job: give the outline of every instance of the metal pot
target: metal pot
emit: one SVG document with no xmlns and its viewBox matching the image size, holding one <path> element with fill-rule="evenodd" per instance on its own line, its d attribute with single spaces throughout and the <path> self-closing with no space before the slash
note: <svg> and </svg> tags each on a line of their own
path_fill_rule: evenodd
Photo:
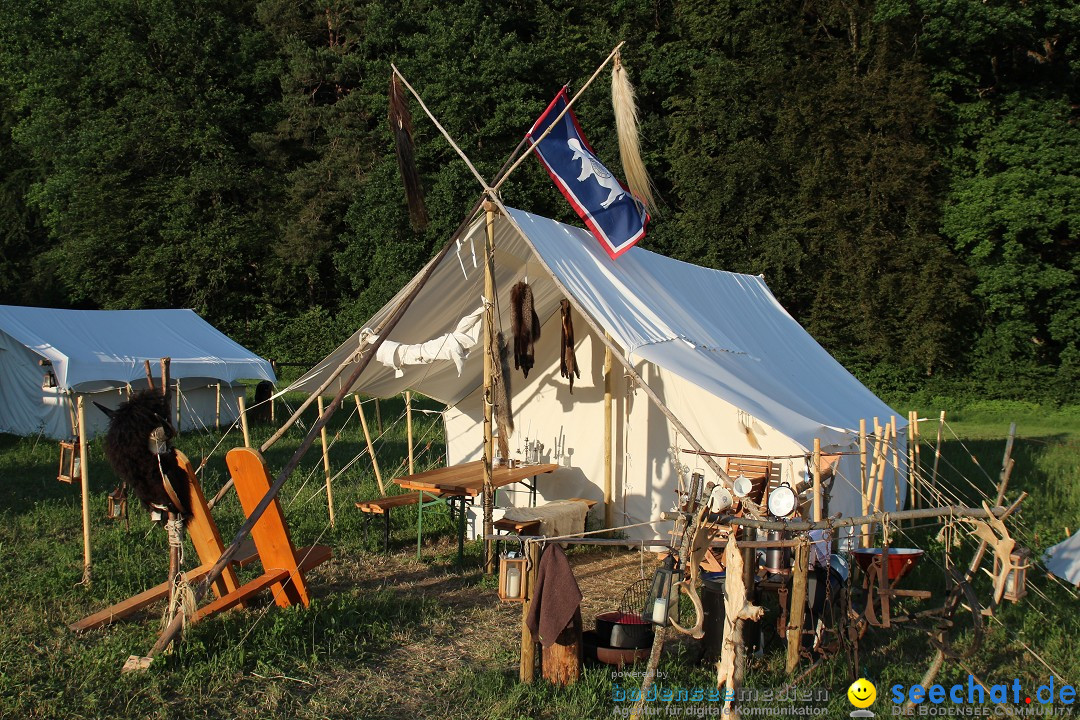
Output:
<svg viewBox="0 0 1080 720">
<path fill-rule="evenodd" d="M 598 645 L 614 648 L 631 649 L 647 648 L 652 645 L 654 633 L 652 624 L 648 622 L 638 613 L 624 613 L 617 611 L 609 611 L 596 616 L 596 630 Z"/>
</svg>

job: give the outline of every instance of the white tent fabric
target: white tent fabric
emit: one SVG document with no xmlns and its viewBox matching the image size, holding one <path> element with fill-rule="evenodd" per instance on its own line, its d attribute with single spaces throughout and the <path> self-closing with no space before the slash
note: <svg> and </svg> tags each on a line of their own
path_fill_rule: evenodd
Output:
<svg viewBox="0 0 1080 720">
<path fill-rule="evenodd" d="M 1080 532 L 1077 532 L 1062 542 L 1049 548 L 1044 555 L 1044 562 L 1046 569 L 1054 575 L 1076 586 L 1080 586 Z"/>
<path fill-rule="evenodd" d="M 541 439 L 564 467 L 540 481 L 540 495 L 549 500 L 570 497 L 602 498 L 602 448 L 596 430 L 603 425 L 602 343 L 582 318 L 575 318 L 578 361 L 583 373 L 572 394 L 559 374 L 558 357 L 560 283 L 574 304 L 611 337 L 654 390 L 709 451 L 781 458 L 785 476 L 792 480 L 805 473 L 805 462 L 791 458 L 807 451 L 818 437 L 827 451 L 853 452 L 860 418 L 886 420 L 895 413 L 844 369 L 783 309 L 760 277 L 701 268 L 634 247 L 613 262 L 586 230 L 510 208 L 507 216 L 495 217 L 495 297 L 499 326 L 509 340 L 510 290 L 516 282 L 528 279 L 543 332 L 536 350 L 536 367 L 526 380 L 516 371 L 510 379 L 511 403 L 519 430 L 512 442 Z M 648 520 L 667 509 L 677 485 L 669 460 L 671 449 L 687 447 L 645 399 L 633 401 L 634 388 L 618 373 L 616 489 L 626 520 Z M 388 398 L 409 388 L 446 403 L 447 460 L 453 464 L 480 457 L 482 352 L 467 354 L 461 374 L 449 359 L 395 369 L 371 362 L 352 390 Z M 452 332 L 463 315 L 474 309 L 483 292 L 483 268 L 470 260 L 484 245 L 485 221 L 481 217 L 436 268 L 387 340 L 414 345 Z M 357 351 L 415 286 L 415 277 L 360 330 L 291 387 L 313 392 L 340 364 L 356 362 Z M 858 458 L 846 455 L 841 465 L 845 480 L 834 492 L 830 511 L 859 511 Z M 885 482 L 885 508 L 895 508 L 906 487 L 902 476 Z M 324 392 L 334 394 L 350 373 L 347 368 Z"/>
<path fill-rule="evenodd" d="M 208 386 L 222 383 L 222 422 L 234 419 L 240 379 L 276 380 L 270 364 L 229 338 L 193 312 L 185 309 L 101 311 L 70 310 L 0 305 L 0 431 L 24 435 L 41 433 L 56 438 L 69 438 L 72 433 L 73 397 L 84 394 L 111 408 L 123 400 L 123 391 L 130 385 L 136 389 L 146 386 L 144 361 L 150 360 L 155 374 L 159 373 L 159 359 L 170 357 L 170 376 L 181 382 L 181 428 L 186 429 L 213 424 L 217 410 L 217 390 Z M 91 436 L 105 425 L 104 415 L 92 408 L 86 412 Z M 50 368 L 56 379 L 56 388 L 43 388 L 43 379 Z M 51 366 L 43 367 L 39 362 L 48 361 Z"/>
</svg>

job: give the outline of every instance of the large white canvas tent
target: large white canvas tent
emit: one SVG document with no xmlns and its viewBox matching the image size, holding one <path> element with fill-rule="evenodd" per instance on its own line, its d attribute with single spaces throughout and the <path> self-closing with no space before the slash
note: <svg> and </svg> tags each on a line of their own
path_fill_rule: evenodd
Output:
<svg viewBox="0 0 1080 720">
<path fill-rule="evenodd" d="M 716 453 L 774 458 L 785 481 L 806 476 L 805 455 L 819 437 L 825 451 L 855 453 L 860 419 L 889 418 L 894 412 L 833 359 L 781 306 L 760 277 L 706 269 L 636 248 L 611 261 L 588 231 L 511 208 L 495 218 L 495 284 L 499 327 L 510 338 L 510 290 L 521 279 L 531 284 L 543 331 L 536 347 L 536 365 L 527 379 L 514 370 L 508 382 L 516 430 L 509 442 L 512 456 L 522 451 L 527 440 L 544 443 L 543 460 L 563 466 L 539 480 L 539 496 L 549 500 L 574 496 L 603 500 L 604 344 L 579 313 L 587 313 L 706 450 Z M 616 363 L 613 418 L 614 498 L 616 526 L 653 520 L 675 503 L 678 481 L 675 461 L 716 479 L 700 457 L 681 451 L 690 445 Z M 352 390 L 387 397 L 411 388 L 443 402 L 448 462 L 454 464 L 482 457 L 482 350 L 466 351 L 464 362 L 432 358 L 432 353 L 413 352 L 414 365 L 372 362 Z M 387 340 L 406 345 L 465 339 L 457 330 L 483 304 L 483 262 L 485 223 L 481 217 L 439 264 Z M 417 283 L 415 278 L 359 331 L 292 386 L 311 393 L 360 347 Z M 855 454 L 841 457 L 828 512 L 860 515 L 859 460 Z M 564 287 L 572 304 L 580 378 L 571 390 L 559 369 L 562 292 L 553 278 Z M 895 508 L 896 488 L 903 499 L 907 484 L 890 472 L 885 479 L 885 508 Z M 664 527 L 631 529 L 630 537 L 655 537 Z M 348 370 L 324 391 L 336 393 Z"/>
<path fill-rule="evenodd" d="M 1054 575 L 1065 580 L 1074 585 L 1080 586 L 1080 532 L 1077 532 L 1062 542 L 1050 547 L 1044 555 L 1043 559 L 1046 569 Z"/>
<path fill-rule="evenodd" d="M 217 411 L 219 382 L 221 423 L 231 423 L 237 416 L 237 398 L 244 390 L 241 379 L 276 380 L 270 364 L 230 339 L 192 311 L 183 309 L 91 311 L 12 306 L 0 306 L 0 432 L 66 439 L 73 437 L 75 397 L 82 395 L 86 400 L 86 421 L 89 437 L 107 427 L 107 418 L 90 401 L 114 408 L 127 397 L 128 389 L 137 390 L 147 387 L 143 361 L 150 360 L 155 376 L 159 375 L 160 358 L 170 357 L 170 377 L 180 383 L 180 409 L 181 429 L 213 426 Z M 46 377 L 51 370 L 56 387 L 47 387 Z M 175 411 L 176 394 L 171 395 Z"/>
</svg>

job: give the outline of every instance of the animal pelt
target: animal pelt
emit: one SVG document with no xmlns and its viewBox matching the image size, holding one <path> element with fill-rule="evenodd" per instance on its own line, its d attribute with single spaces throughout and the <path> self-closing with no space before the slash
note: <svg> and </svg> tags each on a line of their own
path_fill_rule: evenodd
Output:
<svg viewBox="0 0 1080 720">
<path fill-rule="evenodd" d="M 521 369 L 526 379 L 534 364 L 535 343 L 541 336 L 541 325 L 535 310 L 532 289 L 526 282 L 520 281 L 511 289 L 511 331 L 514 341 L 514 369 Z"/>
<path fill-rule="evenodd" d="M 428 218 L 421 179 L 416 165 L 411 115 L 396 75 L 392 74 L 390 83 L 388 119 L 395 143 L 395 153 L 404 185 L 411 223 L 416 230 L 424 230 L 428 224 Z"/>
<path fill-rule="evenodd" d="M 580 373 L 577 365 L 574 347 L 574 332 L 569 301 L 564 298 L 561 302 L 561 311 L 562 329 L 561 338 L 560 371 L 562 377 L 568 378 L 571 395 L 573 392 L 574 377 L 580 378 Z"/>
<path fill-rule="evenodd" d="M 510 401 L 510 388 L 508 384 L 510 375 L 508 344 L 500 331 L 497 336 L 496 349 L 492 347 L 492 354 L 498 353 L 493 359 L 492 391 L 494 407 L 494 414 L 498 438 L 498 448 L 500 456 L 504 458 L 509 458 L 509 439 L 514 431 L 514 426 Z"/>
<path fill-rule="evenodd" d="M 188 510 L 189 486 L 187 474 L 178 464 L 176 453 L 170 441 L 177 434 L 169 419 L 170 415 L 168 398 L 153 390 L 145 390 L 137 393 L 112 411 L 99 406 L 110 418 L 105 444 L 106 457 L 117 476 L 126 483 L 147 508 L 162 506 L 171 512 L 187 515 Z M 168 450 L 163 455 L 155 455 L 150 448 L 151 434 L 158 428 L 163 428 Z M 163 473 L 168 479 L 181 506 L 173 502 L 164 486 Z"/>
</svg>

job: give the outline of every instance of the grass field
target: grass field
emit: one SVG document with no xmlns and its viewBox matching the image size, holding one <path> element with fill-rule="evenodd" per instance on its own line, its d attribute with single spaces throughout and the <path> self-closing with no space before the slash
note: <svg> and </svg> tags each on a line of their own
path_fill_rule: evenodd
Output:
<svg viewBox="0 0 1080 720">
<path fill-rule="evenodd" d="M 352 503 L 378 495 L 368 459 L 363 457 L 334 480 L 336 527 L 329 527 L 319 453 L 312 451 L 281 494 L 295 544 L 330 544 L 336 557 L 310 575 L 311 608 L 280 610 L 264 597 L 252 608 L 221 615 L 191 627 L 176 650 L 143 674 L 120 676 L 119 669 L 128 654 L 145 654 L 157 637 L 159 609 L 77 638 L 66 624 L 165 579 L 167 564 L 166 538 L 140 507 L 132 507 L 130 529 L 104 518 L 105 495 L 116 485 L 97 440 L 91 444 L 93 582 L 83 587 L 79 488 L 56 482 L 56 442 L 0 435 L 0 717 L 25 718 L 533 718 L 612 717 L 623 705 L 611 697 L 637 684 L 632 677 L 614 677 L 609 669 L 588 667 L 581 683 L 566 689 L 517 684 L 519 606 L 497 603 L 492 581 L 478 572 L 479 547 L 469 544 L 465 571 L 457 571 L 449 522 L 443 511 L 425 516 L 424 560 L 416 561 L 415 514 L 396 514 L 389 557 L 363 542 L 361 520 Z M 949 411 L 941 473 L 945 482 L 970 500 L 991 489 L 1000 464 L 1009 421 L 1017 421 L 1018 435 L 1010 497 L 1028 491 L 1020 520 L 1021 539 L 1038 553 L 1080 526 L 1080 408 L 1047 409 L 1021 404 L 986 403 Z M 1002 607 L 982 650 L 965 664 L 989 683 L 1019 680 L 1030 691 L 1051 677 L 1043 661 L 1059 673 L 1058 683 L 1080 681 L 1080 655 L 1074 648 L 1080 629 L 1080 599 L 1033 569 L 1033 592 L 1019 605 Z M 875 631 L 863 642 L 858 669 L 878 685 L 878 716 L 888 715 L 887 686 L 917 683 L 932 655 L 924 636 L 900 631 Z M 637 579 L 641 560 L 635 551 L 570 551 L 590 607 L 611 607 L 627 578 Z M 241 443 L 236 430 L 211 454 L 222 433 L 188 433 L 176 444 L 194 460 L 210 455 L 201 481 L 209 497 L 225 482 L 223 449 Z M 697 662 L 693 644 L 673 643 L 661 666 L 666 688 L 710 688 L 716 670 Z M 844 695 L 850 681 L 846 658 L 837 656 L 820 667 L 800 685 L 832 691 L 824 717 L 846 717 L 851 708 Z M 400 400 L 380 404 L 384 433 L 377 449 L 387 477 L 401 467 L 407 452 Z M 349 404 L 331 424 L 331 437 L 345 425 L 330 451 L 335 473 L 348 465 L 364 446 Z M 784 686 L 783 653 L 774 642 L 749 668 L 747 686 L 761 690 Z M 443 461 L 437 416 L 417 414 L 418 466 Z M 243 521 L 238 502 L 230 496 L 214 512 L 227 540 Z M 291 432 L 266 454 L 270 468 L 280 468 L 300 443 L 300 429 Z M 911 540 L 937 559 L 943 553 L 934 528 L 905 529 Z M 911 587 L 939 587 L 942 575 L 936 560 L 918 567 Z M 937 410 L 925 410 L 923 463 L 928 465 L 937 425 Z M 966 681 L 967 670 L 948 663 L 938 679 L 947 684 Z M 254 444 L 269 436 L 271 427 L 255 427 Z M 956 552 L 962 562 L 973 544 L 968 541 Z"/>
</svg>

